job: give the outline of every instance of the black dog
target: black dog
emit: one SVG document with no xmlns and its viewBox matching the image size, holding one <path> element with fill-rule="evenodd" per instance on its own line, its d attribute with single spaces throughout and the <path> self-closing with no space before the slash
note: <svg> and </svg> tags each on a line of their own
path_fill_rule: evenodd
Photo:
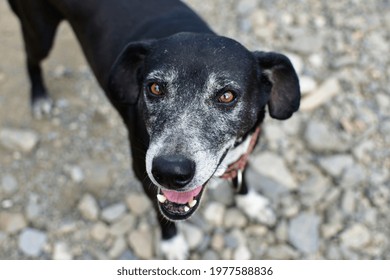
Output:
<svg viewBox="0 0 390 280">
<path fill-rule="evenodd" d="M 282 120 L 289 118 L 299 107 L 300 95 L 298 78 L 288 58 L 278 53 L 251 52 L 235 41 L 215 34 L 192 10 L 178 0 L 79 0 L 9 0 L 11 7 L 20 19 L 27 56 L 27 67 L 32 86 L 31 101 L 34 114 L 48 113 L 52 106 L 42 78 L 40 64 L 50 51 L 58 24 L 64 19 L 68 20 L 99 83 L 122 118 L 129 132 L 135 175 L 142 181 L 145 191 L 155 206 L 162 231 L 162 249 L 168 258 L 184 258 L 187 248 L 178 232 L 173 221 L 188 219 L 198 207 L 207 183 L 213 175 L 232 179 L 238 189 L 238 202 L 250 216 L 255 217 L 267 214 L 258 212 L 263 201 L 247 189 L 243 175 L 248 155 L 256 143 L 260 124 L 263 120 L 267 105 L 271 117 Z"/>
</svg>

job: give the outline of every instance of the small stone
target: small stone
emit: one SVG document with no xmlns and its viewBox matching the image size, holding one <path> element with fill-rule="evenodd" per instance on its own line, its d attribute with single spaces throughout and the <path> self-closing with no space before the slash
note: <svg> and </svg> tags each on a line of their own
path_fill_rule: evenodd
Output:
<svg viewBox="0 0 390 280">
<path fill-rule="evenodd" d="M 362 182 L 367 179 L 366 173 L 367 173 L 363 166 L 359 164 L 354 164 L 356 165 L 348 166 L 346 169 L 343 176 L 342 177 L 341 184 L 345 186 L 350 186 L 352 187 Z"/>
<path fill-rule="evenodd" d="M 136 214 L 134 215 L 140 216 L 147 212 L 152 207 L 149 199 L 143 194 L 138 194 L 134 193 L 128 196 L 127 195 L 126 202 L 128 209 L 129 207 L 130 212 Z"/>
<path fill-rule="evenodd" d="M 54 248 L 53 259 L 56 260 L 72 260 L 73 258 L 73 256 L 69 249 L 68 245 L 66 243 L 62 242 L 59 242 L 55 244 Z"/>
<path fill-rule="evenodd" d="M 187 242 L 190 249 L 193 250 L 198 248 L 202 242 L 202 241 L 204 237 L 204 233 L 197 227 L 189 223 L 183 223 L 182 226 L 182 230 L 185 238 Z"/>
<path fill-rule="evenodd" d="M 202 256 L 202 260 L 219 260 L 220 258 L 217 252 L 211 250 L 207 250 Z"/>
<path fill-rule="evenodd" d="M 343 244 L 349 248 L 359 250 L 364 250 L 364 247 L 368 245 L 371 239 L 371 234 L 369 230 L 364 225 L 360 224 L 354 224 L 349 228 L 341 234 L 341 240 Z"/>
<path fill-rule="evenodd" d="M 312 78 L 308 76 L 301 76 L 299 79 L 299 81 L 301 92 L 303 95 L 311 93 L 317 88 L 317 82 Z"/>
<path fill-rule="evenodd" d="M 245 15 L 251 12 L 256 9 L 257 5 L 257 0 L 242 0 L 238 2 L 237 11 L 239 13 L 243 15 Z"/>
<path fill-rule="evenodd" d="M 354 161 L 353 157 L 351 155 L 343 154 L 338 154 L 340 155 L 336 155 L 324 157 L 320 158 L 319 163 L 321 167 L 327 171 L 327 173 L 334 177 L 339 177 L 343 173 L 346 168 L 352 165 L 353 165 Z"/>
<path fill-rule="evenodd" d="M 94 225 L 91 231 L 91 237 L 95 240 L 99 242 L 101 242 L 105 240 L 108 235 L 109 230 L 106 224 L 102 223 L 103 222 L 98 222 L 98 223 Z"/>
<path fill-rule="evenodd" d="M 40 255 L 47 240 L 47 235 L 43 232 L 36 229 L 30 228 L 26 228 L 20 234 L 18 243 L 19 245 L 19 249 L 26 255 L 32 257 L 37 257 Z"/>
<path fill-rule="evenodd" d="M 227 228 L 231 228 L 235 227 L 238 228 L 242 228 L 246 226 L 248 222 L 248 221 L 245 215 L 239 210 L 235 208 L 229 208 L 226 212 L 224 220 L 224 226 Z"/>
<path fill-rule="evenodd" d="M 3 192 L 5 196 L 10 196 L 16 193 L 18 190 L 19 189 L 17 180 L 12 175 L 8 174 L 7 174 L 3 176 L 2 179 L 0 187 L 0 193 Z"/>
<path fill-rule="evenodd" d="M 292 219 L 291 219 L 288 230 L 289 240 L 293 246 L 304 253 L 308 254 L 312 254 L 317 252 L 319 247 L 319 228 L 320 218 L 316 215 L 309 212 L 305 212 Z"/>
<path fill-rule="evenodd" d="M 128 239 L 129 244 L 134 251 L 136 255 L 142 259 L 151 259 L 153 256 L 153 241 L 152 230 L 149 228 L 140 228 L 142 229 L 137 229 L 137 230 L 130 233 Z"/>
<path fill-rule="evenodd" d="M 348 150 L 349 146 L 346 140 L 342 139 L 340 134 L 332 128 L 330 126 L 328 123 L 321 121 L 311 120 L 308 125 L 305 132 L 305 139 L 308 145 L 313 151 L 318 152 L 344 152 Z"/>
<path fill-rule="evenodd" d="M 33 221 L 33 222 L 39 219 L 42 213 L 42 203 L 41 203 L 39 195 L 35 193 L 30 193 L 29 196 L 27 205 L 25 210 L 25 214 L 28 220 Z"/>
<path fill-rule="evenodd" d="M 31 152 L 35 148 L 38 143 L 39 139 L 38 134 L 33 131 L 29 130 L 13 129 L 9 128 L 5 128 L 0 131 L 0 143 L 6 148 L 10 150 L 14 151 L 27 152 L 25 153 Z"/>
<path fill-rule="evenodd" d="M 84 179 L 84 174 L 82 170 L 79 166 L 69 166 L 71 167 L 67 167 L 66 170 L 70 177 L 73 182 L 77 183 L 81 183 Z"/>
<path fill-rule="evenodd" d="M 131 230 L 134 226 L 136 222 L 136 221 L 135 217 L 132 214 L 128 214 L 124 216 L 112 225 L 109 230 L 111 235 L 116 236 L 120 236 L 125 234 Z"/>
<path fill-rule="evenodd" d="M 103 220 L 109 223 L 115 222 L 115 221 L 119 220 L 126 211 L 126 206 L 122 203 L 118 203 L 107 207 L 104 209 L 103 210 L 101 214 Z"/>
<path fill-rule="evenodd" d="M 291 190 L 295 190 L 297 188 L 297 184 L 295 180 L 288 169 L 284 161 L 280 156 L 270 152 L 265 152 L 250 159 L 250 163 L 251 167 L 264 176 L 269 178 L 281 184 Z"/>
<path fill-rule="evenodd" d="M 317 68 L 319 68 L 324 65 L 323 61 L 323 57 L 319 54 L 313 54 L 309 56 L 308 60 L 311 65 Z"/>
<path fill-rule="evenodd" d="M 250 260 L 251 258 L 251 253 L 247 247 L 245 246 L 239 246 L 234 252 L 233 259 L 236 260 Z"/>
<path fill-rule="evenodd" d="M 356 191 L 354 190 L 349 190 L 349 189 L 345 191 L 342 197 L 341 204 L 341 209 L 345 215 L 352 215 L 355 213 L 356 199 Z"/>
<path fill-rule="evenodd" d="M 224 247 L 224 236 L 221 234 L 218 233 L 214 234 L 211 240 L 211 246 L 214 250 L 219 251 L 221 251 Z"/>
<path fill-rule="evenodd" d="M 305 111 L 310 111 L 322 105 L 327 102 L 331 99 L 336 95 L 341 93 L 341 87 L 339 82 L 338 79 L 334 78 L 329 78 L 328 80 L 324 81 L 316 91 L 312 92 L 312 94 L 308 95 L 302 99 L 300 107 L 300 110 Z"/>
<path fill-rule="evenodd" d="M 224 223 L 223 222 L 225 211 L 225 206 L 222 204 L 218 202 L 213 202 L 209 203 L 204 211 L 204 216 L 207 221 L 212 224 L 216 226 L 220 226 Z"/>
<path fill-rule="evenodd" d="M 54 70 L 53 72 L 53 76 L 56 78 L 62 78 L 70 75 L 71 74 L 71 70 L 67 68 L 63 65 L 57 65 Z"/>
<path fill-rule="evenodd" d="M 334 223 L 323 224 L 321 227 L 321 234 L 323 238 L 328 239 L 329 239 L 335 236 L 342 230 L 343 226 L 341 223 L 337 222 L 332 222 Z"/>
<path fill-rule="evenodd" d="M 93 196 L 89 194 L 85 194 L 81 200 L 78 205 L 78 209 L 83 217 L 84 218 L 91 221 L 95 221 L 98 219 L 99 213 L 99 208 L 98 204 Z"/>
<path fill-rule="evenodd" d="M 112 259 L 116 259 L 121 255 L 124 253 L 127 248 L 127 244 L 125 238 L 123 237 L 118 237 L 114 243 L 112 247 L 109 252 L 109 257 Z"/>
<path fill-rule="evenodd" d="M 283 260 L 287 260 L 296 259 L 299 257 L 299 253 L 289 246 L 285 244 L 279 244 L 281 245 L 271 246 L 269 249 L 266 255 L 266 259 Z"/>
<path fill-rule="evenodd" d="M 98 198 L 104 198 L 107 192 L 111 186 L 112 180 L 112 176 L 110 167 L 102 163 L 88 162 L 82 164 L 81 169 L 83 170 L 84 178 L 83 184 L 84 184 L 89 192 Z"/>
<path fill-rule="evenodd" d="M 295 34 L 294 33 L 293 39 L 289 44 L 288 42 L 288 46 L 291 51 L 296 52 L 302 54 L 309 55 L 315 52 L 320 52 L 323 44 L 323 39 L 320 35 L 314 34 L 307 34 L 309 33 L 302 31 L 304 30 L 298 30 L 300 31 Z"/>
<path fill-rule="evenodd" d="M 13 234 L 18 232 L 27 226 L 27 222 L 22 214 L 16 213 L 0 212 L 0 231 L 5 231 L 6 233 Z"/>
</svg>

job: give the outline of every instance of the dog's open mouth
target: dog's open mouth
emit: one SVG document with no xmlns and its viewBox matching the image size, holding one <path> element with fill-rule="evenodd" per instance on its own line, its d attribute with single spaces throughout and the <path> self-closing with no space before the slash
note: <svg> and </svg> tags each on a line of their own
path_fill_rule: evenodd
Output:
<svg viewBox="0 0 390 280">
<path fill-rule="evenodd" d="M 204 190 L 205 185 L 201 185 L 192 190 L 186 192 L 184 191 L 181 192 L 177 191 L 163 189 L 159 189 L 157 197 L 159 207 L 163 215 L 167 218 L 174 221 L 188 219 L 197 209 L 200 203 L 201 198 Z"/>
</svg>

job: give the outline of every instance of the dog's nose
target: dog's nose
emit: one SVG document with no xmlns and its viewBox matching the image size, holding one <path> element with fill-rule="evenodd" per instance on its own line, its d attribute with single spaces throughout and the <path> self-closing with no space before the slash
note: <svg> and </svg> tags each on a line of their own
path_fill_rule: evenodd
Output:
<svg viewBox="0 0 390 280">
<path fill-rule="evenodd" d="M 156 181 L 161 185 L 167 188 L 172 189 L 177 189 L 182 188 L 188 184 L 193 178 L 195 173 L 195 163 L 191 160 L 183 156 L 177 155 L 166 155 L 157 157 L 153 160 L 152 167 L 152 173 Z"/>
</svg>

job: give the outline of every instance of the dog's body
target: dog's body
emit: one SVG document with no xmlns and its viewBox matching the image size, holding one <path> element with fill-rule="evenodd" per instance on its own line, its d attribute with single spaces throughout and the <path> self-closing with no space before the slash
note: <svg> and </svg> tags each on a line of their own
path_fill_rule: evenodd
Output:
<svg viewBox="0 0 390 280">
<path fill-rule="evenodd" d="M 234 40 L 218 36 L 192 11 L 182 2 L 175 0 L 82 0 L 8 0 L 21 22 L 27 57 L 27 67 L 32 85 L 31 100 L 34 112 L 40 114 L 50 110 L 51 103 L 42 79 L 40 63 L 49 53 L 58 24 L 64 19 L 70 23 L 81 45 L 85 55 L 98 81 L 128 128 L 135 173 L 155 206 L 162 231 L 163 244 L 162 249 L 170 258 L 184 258 L 185 246 L 178 236 L 174 221 L 189 218 L 198 207 L 207 182 L 213 176 L 223 176 L 229 164 L 234 162 L 255 145 L 259 125 L 263 120 L 267 104 L 271 116 L 278 119 L 287 119 L 298 109 L 300 97 L 298 78 L 290 62 L 285 56 L 276 53 L 250 52 Z M 241 186 L 239 191 L 240 199 L 247 196 L 253 201 L 253 192 L 249 196 L 245 181 L 241 177 L 245 163 L 237 171 L 240 176 L 233 176 L 234 181 Z M 180 249 L 178 253 L 172 252 L 172 245 Z M 253 216 L 262 214 L 252 212 Z"/>
</svg>

